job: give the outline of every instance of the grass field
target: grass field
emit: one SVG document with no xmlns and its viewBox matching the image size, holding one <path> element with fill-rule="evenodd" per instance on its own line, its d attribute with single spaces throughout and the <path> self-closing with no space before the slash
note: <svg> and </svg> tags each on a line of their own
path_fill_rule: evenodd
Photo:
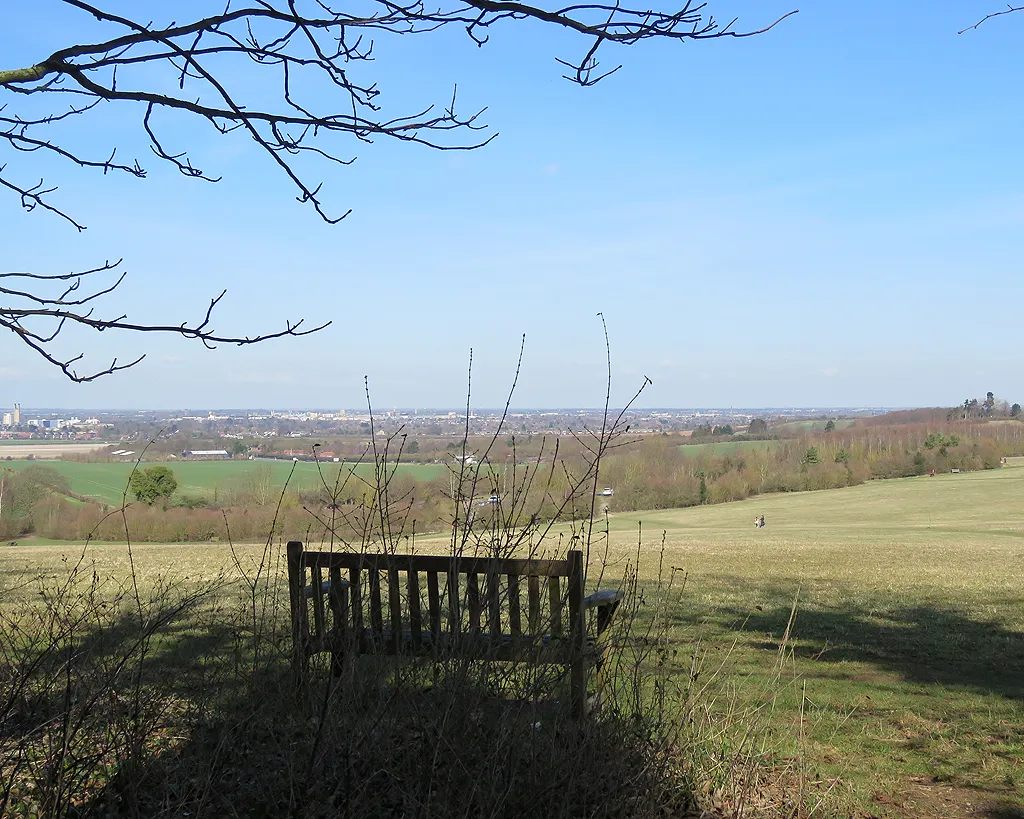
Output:
<svg viewBox="0 0 1024 819">
<path fill-rule="evenodd" d="M 856 816 L 1024 816 L 1024 642 L 1024 464 L 1018 459 L 1003 470 L 874 482 L 844 490 L 769 496 L 738 503 L 675 511 L 617 515 L 611 523 L 612 554 L 622 554 L 635 543 L 638 524 L 643 523 L 643 542 L 653 549 L 664 534 L 666 564 L 689 572 L 689 590 L 680 616 L 680 633 L 701 634 L 720 656 L 736 641 L 727 662 L 738 706 L 753 707 L 764 690 L 775 695 L 765 729 L 776 755 L 804 760 L 812 777 L 832 790 Z M 797 607 L 790 658 L 776 678 L 778 650 L 794 601 Z M 755 531 L 752 517 L 763 514 L 768 526 Z"/>
<path fill-rule="evenodd" d="M 849 489 L 761 497 L 732 504 L 613 516 L 608 537 L 612 572 L 641 545 L 643 578 L 652 579 L 663 547 L 664 565 L 687 571 L 687 590 L 673 615 L 680 676 L 689 663 L 685 656 L 699 639 L 708 669 L 718 669 L 714 705 L 725 727 L 722 743 L 755 743 L 768 767 L 798 769 L 807 789 L 805 808 L 822 802 L 817 815 L 867 817 L 983 817 L 1003 819 L 1024 815 L 1024 461 L 1015 459 L 998 471 L 871 482 Z M 143 584 L 169 573 L 203 580 L 230 564 L 225 545 L 135 546 L 134 557 Z M 73 546 L 0 547 L 0 575 L 8 584 L 38 573 L 60 572 Z M 124 574 L 128 567 L 125 547 L 95 546 L 90 553 L 99 573 Z M 779 651 L 794 601 L 797 613 L 791 639 Z M 755 531 L 751 519 L 763 513 L 768 526 Z M 193 467 L 228 467 L 232 464 L 189 464 Z M 423 548 L 444 549 L 440 540 Z"/>
<path fill-rule="evenodd" d="M 321 479 L 317 464 L 303 461 L 297 462 L 276 460 L 232 461 L 175 461 L 162 464 L 172 469 L 179 484 L 178 494 L 213 499 L 221 492 L 241 487 L 259 474 L 268 474 L 272 485 L 279 491 L 286 483 L 294 465 L 295 472 L 288 486 L 298 489 L 321 486 Z M 68 461 L 47 461 L 46 465 L 57 470 L 69 479 L 72 492 L 113 505 L 120 504 L 134 463 L 83 463 Z M 438 464 L 400 464 L 398 474 L 407 474 L 418 480 L 427 480 L 448 474 L 446 468 Z M 319 467 L 329 483 L 333 482 L 339 468 L 348 466 L 323 462 Z M 17 470 L 32 465 L 32 461 L 12 461 L 3 463 L 5 467 Z M 360 465 L 356 470 L 357 474 L 366 477 L 372 476 L 372 466 Z M 143 467 L 157 465 L 146 462 Z"/>
<path fill-rule="evenodd" d="M 812 420 L 802 420 L 787 422 L 780 424 L 772 424 L 769 431 L 773 433 L 784 431 L 797 432 L 824 432 L 828 421 L 819 419 Z M 855 423 L 853 419 L 834 419 L 835 429 L 842 430 L 851 426 Z"/>
<path fill-rule="evenodd" d="M 718 456 L 767 449 L 778 445 L 779 441 L 770 440 L 756 441 L 727 441 L 729 440 L 703 444 L 691 444 L 681 445 L 681 450 L 684 455 L 695 457 L 701 454 L 707 454 Z"/>
</svg>

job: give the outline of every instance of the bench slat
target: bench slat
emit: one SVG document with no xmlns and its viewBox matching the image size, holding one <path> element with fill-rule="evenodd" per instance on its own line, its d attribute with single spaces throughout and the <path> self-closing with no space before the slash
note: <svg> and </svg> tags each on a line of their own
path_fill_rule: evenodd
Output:
<svg viewBox="0 0 1024 819">
<path fill-rule="evenodd" d="M 562 601 L 559 578 L 555 576 L 548 579 L 549 592 L 551 632 L 554 635 L 558 636 L 562 634 Z"/>
<path fill-rule="evenodd" d="M 422 643 L 422 630 L 419 581 L 418 572 L 411 570 L 408 574 L 409 619 L 412 643 L 414 649 L 419 649 Z"/>
<path fill-rule="evenodd" d="M 452 635 L 456 636 L 461 633 L 461 613 L 459 583 L 459 573 L 447 574 L 447 593 L 448 611 L 449 631 Z"/>
<path fill-rule="evenodd" d="M 494 558 L 461 557 L 457 558 L 423 555 L 360 554 L 356 553 L 303 551 L 303 560 L 307 566 L 319 565 L 325 568 L 335 566 L 345 569 L 359 568 L 366 569 L 394 567 L 400 571 L 407 571 L 411 568 L 421 571 L 434 571 L 447 574 L 453 570 L 461 574 L 486 574 L 494 565 Z M 547 577 L 551 576 L 568 577 L 569 569 L 567 560 L 509 558 L 500 560 L 500 572 Z"/>
<path fill-rule="evenodd" d="M 540 594 L 540 578 L 532 575 L 528 577 L 528 604 L 529 608 L 528 619 L 528 627 L 530 635 L 536 635 L 541 631 L 540 622 L 541 617 Z"/>
<path fill-rule="evenodd" d="M 472 636 L 478 634 L 480 630 L 481 610 L 481 605 L 479 589 L 479 576 L 475 573 L 467 574 L 466 583 L 467 604 L 469 616 L 469 632 Z"/>
<path fill-rule="evenodd" d="M 339 633 L 343 633 L 347 626 L 347 589 L 342 580 L 340 567 L 330 568 L 330 580 L 329 601 L 334 621 L 334 630 Z"/>
<path fill-rule="evenodd" d="M 308 683 L 308 657 L 323 650 L 331 652 L 333 673 L 342 674 L 344 659 L 354 653 L 432 657 L 438 659 L 449 653 L 474 660 L 499 660 L 533 663 L 563 663 L 569 666 L 571 712 L 581 717 L 588 709 L 587 674 L 596 666 L 598 689 L 602 684 L 602 659 L 608 640 L 603 637 L 623 596 L 621 591 L 596 592 L 585 599 L 583 553 L 570 549 L 565 560 L 521 560 L 316 552 L 303 553 L 301 541 L 288 543 L 289 595 L 292 615 L 293 663 L 297 683 L 304 688 Z M 527 586 L 525 618 L 520 590 L 524 574 Z M 421 588 L 420 572 L 426 572 L 426 603 Z M 428 607 L 429 626 L 424 621 L 424 604 Z M 440 587 L 442 573 L 446 576 L 444 589 Z M 528 618 L 528 635 L 522 621 Z M 585 615 L 593 609 L 596 618 Z"/>
<path fill-rule="evenodd" d="M 491 637 L 495 640 L 499 639 L 502 633 L 500 616 L 501 610 L 500 581 L 501 577 L 493 568 L 487 576 L 488 631 Z"/>
<path fill-rule="evenodd" d="M 349 569 L 351 607 L 353 628 L 360 632 L 364 628 L 363 605 L 364 605 L 361 586 L 361 572 L 358 568 L 354 567 Z"/>
<path fill-rule="evenodd" d="M 512 636 L 518 638 L 522 635 L 521 622 L 520 597 L 519 592 L 519 576 L 512 574 L 507 575 L 508 589 L 509 613 L 509 628 Z"/>
<path fill-rule="evenodd" d="M 438 578 L 438 573 L 430 570 L 427 574 L 428 600 L 430 627 L 430 632 L 433 637 L 439 637 L 441 630 L 441 611 Z"/>
<path fill-rule="evenodd" d="M 435 643 L 425 635 L 420 649 L 413 649 L 411 641 L 411 634 L 407 631 L 401 635 L 397 653 L 395 648 L 396 642 L 386 626 L 383 640 L 371 630 L 364 630 L 362 634 L 356 636 L 355 647 L 361 653 L 392 656 L 398 653 L 402 655 L 433 657 L 451 650 L 463 657 L 504 661 L 566 663 L 572 660 L 573 648 L 571 641 L 564 637 L 560 638 L 545 635 L 534 638 L 522 637 L 516 640 L 510 635 L 503 635 L 496 643 L 488 634 L 481 634 L 474 638 L 464 635 L 458 641 L 448 640 L 449 635 L 442 635 L 441 642 Z M 328 635 L 324 650 L 341 649 L 344 645 L 335 635 Z M 584 649 L 585 659 L 596 660 L 596 644 L 589 639 Z"/>
<path fill-rule="evenodd" d="M 399 573 L 397 568 L 390 566 L 388 570 L 388 592 L 391 626 L 392 635 L 396 641 L 400 641 L 403 628 L 402 621 L 401 588 L 399 581 Z M 396 654 L 400 643 L 395 642 Z"/>
<path fill-rule="evenodd" d="M 375 567 L 368 570 L 369 591 L 370 599 L 370 620 L 371 628 L 379 634 L 383 634 L 382 600 L 381 600 L 380 577 L 379 570 Z"/>
<path fill-rule="evenodd" d="M 325 633 L 325 616 L 324 597 L 322 593 L 315 593 L 313 597 L 315 639 L 322 639 Z M 319 591 L 323 588 L 323 574 L 322 569 L 318 566 L 314 566 L 311 570 L 313 588 Z"/>
</svg>

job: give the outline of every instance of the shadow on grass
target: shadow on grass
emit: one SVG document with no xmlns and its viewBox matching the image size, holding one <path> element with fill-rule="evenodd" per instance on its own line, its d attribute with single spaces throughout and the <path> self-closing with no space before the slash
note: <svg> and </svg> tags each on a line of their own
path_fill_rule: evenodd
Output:
<svg viewBox="0 0 1024 819">
<path fill-rule="evenodd" d="M 270 628 L 255 655 L 242 610 L 168 609 L 150 630 L 130 606 L 93 627 L 82 624 L 70 652 L 55 651 L 40 667 L 42 682 L 37 695 L 18 705 L 22 719 L 8 721 L 4 741 L 18 743 L 18 729 L 30 739 L 18 756 L 27 760 L 15 798 L 39 800 L 41 815 L 66 817 L 275 816 L 411 817 L 488 816 L 492 817 L 613 815 L 654 816 L 667 807 L 684 817 L 691 803 L 690 789 L 651 726 L 611 717 L 574 722 L 554 699 L 510 697 L 494 679 L 508 681 L 508 672 L 478 663 L 446 664 L 438 675 L 418 663 L 367 658 L 350 664 L 340 679 L 316 673 L 311 705 L 301 705 L 294 695 L 283 624 Z M 54 756 L 54 737 L 61 740 L 59 756 Z"/>
<path fill-rule="evenodd" d="M 829 608 L 811 605 L 798 608 L 793 629 L 793 651 L 797 657 L 829 663 L 850 661 L 868 663 L 895 673 L 912 682 L 967 687 L 983 693 L 999 695 L 1014 700 L 1024 698 L 1024 633 L 1009 630 L 997 621 L 974 620 L 951 608 L 924 604 L 877 611 L 851 607 Z M 782 637 L 792 609 L 781 606 L 747 614 L 741 630 Z M 776 641 L 762 644 L 764 649 L 777 650 Z M 743 617 L 745 613 L 733 611 L 734 616 Z"/>
<path fill-rule="evenodd" d="M 1005 803 L 986 809 L 983 815 L 986 819 L 1024 819 L 1024 806 Z"/>
</svg>

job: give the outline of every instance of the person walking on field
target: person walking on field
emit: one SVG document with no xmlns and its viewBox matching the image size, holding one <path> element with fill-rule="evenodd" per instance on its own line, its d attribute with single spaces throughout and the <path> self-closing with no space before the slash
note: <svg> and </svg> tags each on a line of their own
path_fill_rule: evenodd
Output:
<svg viewBox="0 0 1024 819">
<path fill-rule="evenodd" d="M 763 528 L 766 525 L 764 516 L 762 515 L 761 515 L 758 522 L 759 528 Z"/>
</svg>

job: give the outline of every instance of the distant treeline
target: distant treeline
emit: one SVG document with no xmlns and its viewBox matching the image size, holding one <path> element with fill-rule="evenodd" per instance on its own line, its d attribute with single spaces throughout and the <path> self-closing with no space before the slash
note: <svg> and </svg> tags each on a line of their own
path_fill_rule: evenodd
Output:
<svg viewBox="0 0 1024 819">
<path fill-rule="evenodd" d="M 259 541 L 271 537 L 315 541 L 331 535 L 360 539 L 381 525 L 380 502 L 388 506 L 387 518 L 399 519 L 407 532 L 450 531 L 455 514 L 483 528 L 500 515 L 505 522 L 554 517 L 577 518 L 589 514 L 594 481 L 578 482 L 586 468 L 583 443 L 564 438 L 557 447 L 546 437 L 534 435 L 494 440 L 485 464 L 460 463 L 464 442 L 446 443 L 442 454 L 452 470 L 448 476 L 420 482 L 403 473 L 384 478 L 384 492 L 356 476 L 316 489 L 287 489 L 275 484 L 269 467 L 250 463 L 245 481 L 212 499 L 178 495 L 132 504 L 124 514 L 72 494 L 67 478 L 39 463 L 18 472 L 2 472 L 0 539 L 7 541 L 31 534 L 56 539 L 124 540 L 126 521 L 133 540 L 154 542 Z M 1024 455 L 1024 423 L 1009 418 L 945 421 L 946 411 L 914 411 L 928 415 L 905 414 L 884 425 L 873 419 L 840 429 L 754 443 L 717 455 L 715 445 L 695 448 L 689 438 L 673 434 L 645 436 L 612 449 L 602 464 L 596 488 L 613 492 L 597 498 L 598 511 L 628 511 L 682 507 L 739 500 L 765 493 L 827 489 L 856 485 L 872 479 L 997 468 L 1005 456 Z M 466 450 L 480 457 L 487 447 L 487 438 L 466 441 Z M 705 441 L 737 440 L 727 434 L 709 436 Z"/>
</svg>

